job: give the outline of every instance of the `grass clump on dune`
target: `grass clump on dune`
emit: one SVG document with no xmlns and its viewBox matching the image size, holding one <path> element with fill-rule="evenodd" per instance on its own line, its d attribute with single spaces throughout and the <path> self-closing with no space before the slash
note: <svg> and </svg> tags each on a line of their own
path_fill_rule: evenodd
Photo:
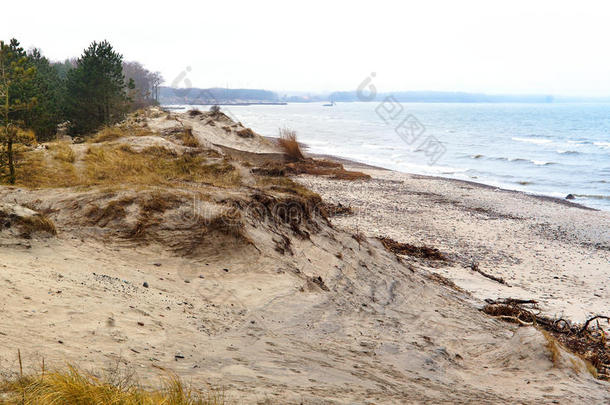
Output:
<svg viewBox="0 0 610 405">
<path fill-rule="evenodd" d="M 195 148 L 200 146 L 199 142 L 196 138 L 193 133 L 192 128 L 186 127 L 181 137 L 184 146 L 190 147 L 194 147 Z"/>
<path fill-rule="evenodd" d="M 29 236 L 34 233 L 41 232 L 47 233 L 52 235 L 56 235 L 57 231 L 54 223 L 50 219 L 43 215 L 34 215 L 32 216 L 20 218 L 19 223 L 22 229 L 23 233 Z"/>
<path fill-rule="evenodd" d="M 284 152 L 287 157 L 293 160 L 299 161 L 305 158 L 302 152 L 296 136 L 296 131 L 285 128 L 280 129 L 280 136 L 277 142 L 280 147 Z"/>
<path fill-rule="evenodd" d="M 76 405 L 219 405 L 226 403 L 221 395 L 209 394 L 204 397 L 187 388 L 176 376 L 171 375 L 165 378 L 161 389 L 154 391 L 148 391 L 133 383 L 113 384 L 109 382 L 84 373 L 69 365 L 67 370 L 43 373 L 35 376 L 25 376 L 16 380 L 0 382 L 0 404 L 47 405 L 65 404 Z"/>
<path fill-rule="evenodd" d="M 277 177 L 265 176 L 257 179 L 257 185 L 263 189 L 275 191 L 288 194 L 296 195 L 308 200 L 312 200 L 321 201 L 321 197 L 316 193 L 287 177 Z"/>
<path fill-rule="evenodd" d="M 98 131 L 91 139 L 90 137 L 90 142 L 95 143 L 99 143 L 112 141 L 120 138 L 127 135 L 125 132 L 125 130 L 117 126 L 110 127 L 105 127 Z"/>
<path fill-rule="evenodd" d="M 74 163 L 76 159 L 76 155 L 75 153 L 68 143 L 64 142 L 58 142 L 49 145 L 49 148 L 54 154 L 53 158 L 61 162 L 68 163 Z"/>
</svg>

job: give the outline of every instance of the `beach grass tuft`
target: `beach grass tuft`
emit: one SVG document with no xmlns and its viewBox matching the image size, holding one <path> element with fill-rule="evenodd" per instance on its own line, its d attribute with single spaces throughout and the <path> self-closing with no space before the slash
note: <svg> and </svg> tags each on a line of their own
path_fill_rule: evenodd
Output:
<svg viewBox="0 0 610 405">
<path fill-rule="evenodd" d="M 281 128 L 280 131 L 280 136 L 277 142 L 280 147 L 288 158 L 295 161 L 303 160 L 305 158 L 297 139 L 296 131 L 286 128 Z"/>
<path fill-rule="evenodd" d="M 83 372 L 69 364 L 65 370 L 43 372 L 37 375 L 30 376 L 20 375 L 17 379 L 0 381 L 0 403 L 30 405 L 43 405 L 66 404 L 82 405 L 97 404 L 134 405 L 221 405 L 226 403 L 223 393 L 210 392 L 206 394 L 197 393 L 187 386 L 176 376 L 168 373 L 162 381 L 162 388 L 154 391 L 146 390 L 133 381 L 123 381 L 119 385 Z"/>
<path fill-rule="evenodd" d="M 189 147 L 193 147 L 195 148 L 200 146 L 199 142 L 193 133 L 192 128 L 188 127 L 186 127 L 183 133 L 181 138 L 183 145 Z"/>
<path fill-rule="evenodd" d="M 110 127 L 105 127 L 98 131 L 94 136 L 90 138 L 90 142 L 95 143 L 99 143 L 112 141 L 120 138 L 127 135 L 123 129 L 118 126 L 112 126 Z"/>
<path fill-rule="evenodd" d="M 40 214 L 36 215 L 25 217 L 20 218 L 18 222 L 24 235 L 29 237 L 33 234 L 38 232 L 47 233 L 51 235 L 57 235 L 57 231 L 53 221 L 44 215 Z"/>
</svg>

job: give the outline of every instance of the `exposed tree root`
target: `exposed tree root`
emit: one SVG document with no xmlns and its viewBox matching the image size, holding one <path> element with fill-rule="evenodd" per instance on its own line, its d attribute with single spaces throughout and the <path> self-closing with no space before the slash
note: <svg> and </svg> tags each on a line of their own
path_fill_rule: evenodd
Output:
<svg viewBox="0 0 610 405">
<path fill-rule="evenodd" d="M 540 315 L 536 300 L 522 300 L 509 298 L 497 301 L 487 300 L 488 304 L 483 308 L 483 312 L 503 320 L 525 326 L 535 326 L 547 332 L 565 347 L 592 365 L 596 369 L 595 377 L 606 380 L 610 380 L 610 352 L 608 345 L 606 333 L 599 323 L 599 319 L 606 320 L 610 325 L 610 316 L 597 315 L 588 319 L 582 324 L 573 324 L 568 320 L 561 318 L 552 318 Z M 595 327 L 591 328 L 591 323 L 595 321 Z"/>
</svg>

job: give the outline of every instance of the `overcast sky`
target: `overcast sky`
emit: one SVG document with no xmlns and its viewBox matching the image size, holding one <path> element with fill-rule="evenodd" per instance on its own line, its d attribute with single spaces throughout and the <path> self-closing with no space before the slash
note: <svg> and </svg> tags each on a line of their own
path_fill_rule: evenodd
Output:
<svg viewBox="0 0 610 405">
<path fill-rule="evenodd" d="M 161 71 L 169 85 L 190 67 L 184 80 L 177 80 L 182 88 L 190 82 L 195 87 L 219 86 L 308 91 L 353 90 L 372 72 L 376 73 L 375 83 L 379 91 L 434 90 L 498 93 L 547 93 L 559 95 L 610 96 L 610 1 L 477 1 L 473 0 L 451 1 L 297 1 L 147 1 L 141 6 L 125 0 L 99 2 L 35 1 L 2 3 L 1 38 L 17 37 L 25 47 L 39 46 L 46 56 L 56 60 L 79 55 L 90 41 L 107 39 L 129 60 L 141 61 L 148 69 Z"/>
</svg>

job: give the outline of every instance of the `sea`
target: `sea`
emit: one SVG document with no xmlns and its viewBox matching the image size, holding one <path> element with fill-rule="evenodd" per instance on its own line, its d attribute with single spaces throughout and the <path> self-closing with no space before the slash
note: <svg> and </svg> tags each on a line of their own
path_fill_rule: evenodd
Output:
<svg viewBox="0 0 610 405">
<path fill-rule="evenodd" d="M 291 103 L 284 105 L 240 105 L 220 106 L 223 112 L 262 135 L 271 137 L 278 136 L 281 127 L 297 131 L 298 140 L 306 144 L 310 153 L 333 155 L 402 172 L 466 180 L 528 193 L 564 198 L 569 194 L 575 198 L 571 201 L 593 208 L 610 211 L 610 104 L 598 103 L 397 103 L 387 100 L 383 102 L 363 102 L 337 103 L 331 106 L 326 103 Z M 170 106 L 180 110 L 195 108 L 207 110 L 209 106 Z"/>
</svg>

